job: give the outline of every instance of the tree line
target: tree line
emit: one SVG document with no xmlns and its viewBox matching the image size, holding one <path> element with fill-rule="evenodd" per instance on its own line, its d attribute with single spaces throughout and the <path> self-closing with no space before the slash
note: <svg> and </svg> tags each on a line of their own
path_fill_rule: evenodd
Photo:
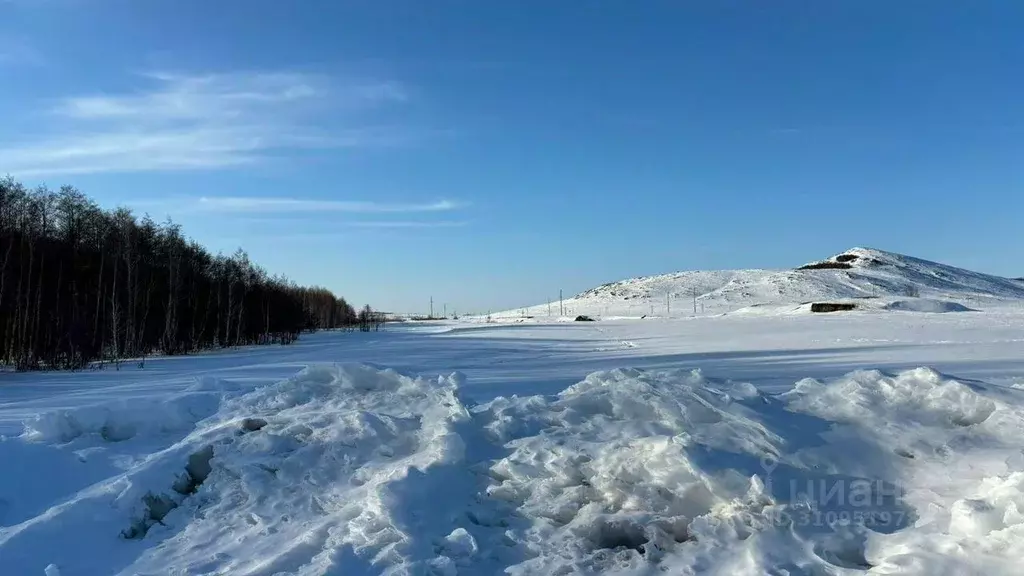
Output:
<svg viewBox="0 0 1024 576">
<path fill-rule="evenodd" d="M 359 325 L 360 315 L 344 300 L 323 287 L 302 287 L 253 263 L 242 249 L 229 256 L 214 255 L 182 233 L 180 226 L 168 220 L 158 224 L 147 215 L 139 220 L 127 207 L 107 211 L 72 186 L 30 189 L 9 177 L 0 179 L 0 363 L 22 370 L 47 368 L 68 369 L 80 368 L 96 361 L 143 357 L 156 353 L 175 355 L 220 347 L 293 342 L 302 332 Z"/>
</svg>

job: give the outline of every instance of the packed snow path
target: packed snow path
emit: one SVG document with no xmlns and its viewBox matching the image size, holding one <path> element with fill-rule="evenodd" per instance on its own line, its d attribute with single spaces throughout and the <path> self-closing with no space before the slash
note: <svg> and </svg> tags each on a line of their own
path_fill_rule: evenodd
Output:
<svg viewBox="0 0 1024 576">
<path fill-rule="evenodd" d="M 1024 406 L 1021 314 L 987 313 L 727 319 L 491 328 L 434 327 L 368 335 L 320 334 L 295 346 L 147 361 L 146 367 L 76 374 L 2 375 L 0 460 L 9 472 L 0 479 L 0 573 L 21 575 L 178 574 L 570 574 L 574 573 L 815 574 L 1015 574 L 1024 534 Z M 396 365 L 396 371 L 336 361 Z"/>
</svg>

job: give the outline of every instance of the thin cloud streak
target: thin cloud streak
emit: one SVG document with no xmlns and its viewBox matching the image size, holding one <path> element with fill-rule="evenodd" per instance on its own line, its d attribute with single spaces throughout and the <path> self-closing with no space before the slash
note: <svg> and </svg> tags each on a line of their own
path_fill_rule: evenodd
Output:
<svg viewBox="0 0 1024 576">
<path fill-rule="evenodd" d="M 461 221 L 359 221 L 346 223 L 346 226 L 358 228 L 409 229 L 438 228 L 449 228 L 466 226 L 469 222 Z"/>
<path fill-rule="evenodd" d="M 48 114 L 59 123 L 57 130 L 43 140 L 0 147 L 0 168 L 18 177 L 76 173 L 166 171 L 227 168 L 253 164 L 291 150 L 358 148 L 386 146 L 411 140 L 410 131 L 399 127 L 370 124 L 363 120 L 362 112 L 406 101 L 408 95 L 400 84 L 389 81 L 360 81 L 336 82 L 321 76 L 288 72 L 260 72 L 195 75 L 152 73 L 143 76 L 156 85 L 147 91 L 123 94 L 74 96 L 55 102 Z M 318 126 L 314 113 L 328 110 L 341 112 L 340 125 L 329 131 Z"/>
<path fill-rule="evenodd" d="M 236 197 L 203 197 L 196 200 L 192 208 L 198 211 L 242 213 L 263 212 L 333 212 L 356 213 L 397 213 L 442 212 L 456 210 L 466 206 L 462 203 L 448 200 L 442 200 L 426 203 L 384 203 L 368 201 L 346 201 L 285 198 Z"/>
<path fill-rule="evenodd" d="M 321 241 L 331 239 L 352 239 L 357 240 L 365 238 L 364 234 L 385 233 L 389 231 L 409 231 L 435 229 L 456 228 L 469 225 L 470 222 L 406 223 L 411 225 L 402 226 L 400 221 L 397 226 L 389 225 L 350 226 L 351 222 L 345 225 L 350 231 L 300 232 L 276 232 L 272 234 L 264 234 L 251 237 L 235 236 L 221 236 L 215 238 L 219 243 L 251 246 L 268 243 L 275 247 L 284 242 L 297 241 Z M 358 232 L 354 229 L 362 229 Z"/>
<path fill-rule="evenodd" d="M 242 117 L 254 107 L 272 104 L 276 105 L 330 97 L 332 105 L 352 109 L 365 108 L 392 102 L 404 102 L 407 98 L 404 89 L 396 82 L 358 82 L 337 86 L 325 77 L 307 74 L 271 72 L 246 74 L 212 74 L 191 76 L 163 73 L 147 73 L 142 76 L 159 83 L 160 89 L 145 93 L 114 96 L 98 95 L 71 97 L 60 102 L 50 111 L 55 115 L 87 120 L 108 119 L 130 119 L 151 122 L 181 120 L 206 120 Z"/>
</svg>

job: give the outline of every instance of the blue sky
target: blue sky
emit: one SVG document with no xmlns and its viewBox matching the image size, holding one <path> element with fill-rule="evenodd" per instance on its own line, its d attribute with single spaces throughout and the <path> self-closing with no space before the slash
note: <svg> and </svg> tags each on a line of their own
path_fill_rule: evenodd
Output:
<svg viewBox="0 0 1024 576">
<path fill-rule="evenodd" d="M 0 0 L 0 169 L 30 184 L 73 184 L 105 205 L 126 204 L 159 220 L 170 215 L 213 251 L 245 247 L 256 261 L 301 283 L 322 284 L 357 302 L 397 311 L 425 311 L 429 296 L 452 309 L 486 311 L 531 304 L 624 277 L 694 268 L 789 267 L 862 244 L 1006 275 L 1023 275 L 1024 79 L 1024 2 L 851 1 L 577 1 L 377 0 L 279 2 L 275 0 Z"/>
</svg>

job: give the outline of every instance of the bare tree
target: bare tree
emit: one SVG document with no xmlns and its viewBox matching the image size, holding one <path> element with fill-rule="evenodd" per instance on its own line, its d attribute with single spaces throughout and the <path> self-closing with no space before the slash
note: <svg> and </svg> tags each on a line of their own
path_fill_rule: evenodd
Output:
<svg viewBox="0 0 1024 576">
<path fill-rule="evenodd" d="M 106 212 L 77 190 L 67 186 L 54 193 L 43 186 L 31 191 L 9 177 L 0 179 L 0 362 L 23 369 L 79 367 L 98 359 L 119 359 L 156 353 L 177 354 L 218 346 L 293 342 L 304 331 L 356 325 L 358 315 L 346 301 L 323 287 L 300 287 L 280 276 L 271 276 L 240 250 L 228 258 L 213 255 L 182 235 L 180 227 L 169 221 L 159 226 L 146 216 L 140 221 L 125 207 Z"/>
</svg>

